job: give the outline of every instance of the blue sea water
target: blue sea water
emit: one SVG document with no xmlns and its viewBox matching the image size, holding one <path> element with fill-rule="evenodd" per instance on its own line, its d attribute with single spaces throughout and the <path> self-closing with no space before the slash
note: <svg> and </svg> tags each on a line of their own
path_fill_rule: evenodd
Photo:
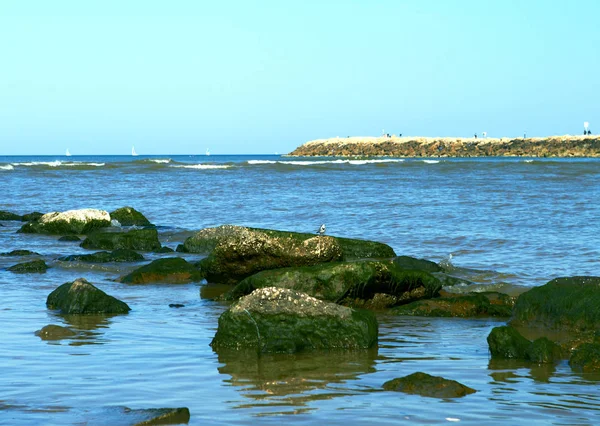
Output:
<svg viewBox="0 0 600 426">
<path fill-rule="evenodd" d="M 0 327 L 0 424 L 107 424 L 104 409 L 117 406 L 136 408 L 189 406 L 192 424 L 272 423 L 441 424 L 459 420 L 464 424 L 592 424 L 600 422 L 600 393 L 595 378 L 572 373 L 566 363 L 545 367 L 490 362 L 485 339 L 497 321 L 380 317 L 380 345 L 377 353 L 276 356 L 251 359 L 214 353 L 208 345 L 225 306 L 202 297 L 205 284 L 128 286 L 113 280 L 140 264 L 88 266 L 57 261 L 60 256 L 86 252 L 74 243 L 58 242 L 55 237 L 16 234 L 21 222 L 2 221 L 0 229 L 0 252 L 26 248 L 40 253 L 52 269 L 41 275 L 17 275 L 3 269 L 23 259 L 0 257 Z M 278 156 L 145 156 L 0 157 L 1 209 L 21 214 L 85 208 L 113 209 L 132 205 L 158 226 L 162 244 L 173 248 L 197 229 L 229 224 L 314 233 L 323 222 L 329 235 L 376 240 L 390 244 L 398 254 L 450 262 L 476 284 L 466 290 L 494 289 L 517 293 L 561 275 L 599 275 L 600 160 L 593 159 L 481 158 L 382 159 L 291 158 Z M 132 306 L 128 316 L 82 320 L 57 316 L 45 308 L 45 298 L 56 286 L 81 276 Z M 382 382 L 420 370 L 460 381 L 479 392 L 458 400 L 438 400 L 380 391 Z M 46 342 L 33 333 L 49 323 L 69 326 L 81 332 L 76 338 Z M 183 303 L 185 308 L 169 308 L 168 303 Z"/>
</svg>

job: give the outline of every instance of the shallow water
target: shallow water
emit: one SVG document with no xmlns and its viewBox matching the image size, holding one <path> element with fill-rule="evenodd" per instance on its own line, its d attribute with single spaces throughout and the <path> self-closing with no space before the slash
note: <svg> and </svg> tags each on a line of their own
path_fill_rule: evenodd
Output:
<svg viewBox="0 0 600 426">
<path fill-rule="evenodd" d="M 202 297 L 212 290 L 204 284 L 129 286 L 112 281 L 140 264 L 89 265 L 56 261 L 59 256 L 87 252 L 73 243 L 58 242 L 56 238 L 14 233 L 22 223 L 5 221 L 0 229 L 0 253 L 22 248 L 39 252 L 51 267 L 46 274 L 17 275 L 3 269 L 26 258 L 0 257 L 0 361 L 0 424 L 127 424 L 105 411 L 111 407 L 151 408 L 187 406 L 191 412 L 191 424 L 307 423 L 436 424 L 460 422 L 470 424 L 597 424 L 600 420 L 599 377 L 572 373 L 566 361 L 554 366 L 490 362 L 485 338 L 499 321 L 380 317 L 380 346 L 372 352 L 263 356 L 212 352 L 209 344 L 225 306 Z M 496 288 L 506 291 L 539 285 L 556 276 L 598 274 L 599 230 L 600 160 L 449 159 L 380 161 L 284 158 L 272 156 L 108 157 L 0 157 L 0 187 L 4 195 L 0 209 L 21 213 L 91 207 L 111 210 L 128 204 L 143 212 L 159 229 L 161 243 L 173 248 L 194 230 L 227 223 L 313 233 L 324 222 L 330 235 L 378 240 L 390 244 L 398 254 L 424 257 L 440 263 L 452 255 L 451 263 L 479 289 Z M 111 317 L 60 317 L 45 308 L 45 298 L 56 286 L 81 276 L 132 306 L 131 314 Z M 478 391 L 459 400 L 439 400 L 380 390 L 385 381 L 417 371 L 452 378 Z M 77 337 L 45 342 L 33 333 L 50 323 L 73 327 Z M 169 303 L 185 304 L 183 308 L 169 308 Z M 143 253 L 149 261 L 160 255 Z"/>
</svg>

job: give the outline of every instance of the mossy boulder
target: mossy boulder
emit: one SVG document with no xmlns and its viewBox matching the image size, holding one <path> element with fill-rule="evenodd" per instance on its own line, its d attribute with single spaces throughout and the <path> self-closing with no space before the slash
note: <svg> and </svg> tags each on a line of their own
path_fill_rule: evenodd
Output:
<svg viewBox="0 0 600 426">
<path fill-rule="evenodd" d="M 36 331 L 35 335 L 39 337 L 43 340 L 58 340 L 75 336 L 78 334 L 69 328 L 57 325 L 51 324 L 45 326 L 41 329 Z"/>
<path fill-rule="evenodd" d="M 105 250 L 126 249 L 144 251 L 157 251 L 161 246 L 158 237 L 158 233 L 156 229 L 132 229 L 127 232 L 117 231 L 98 231 L 88 235 L 86 239 L 79 246 L 88 249 L 98 249 Z"/>
<path fill-rule="evenodd" d="M 22 221 L 22 216 L 6 211 L 4 211 L 0 210 L 0 220 L 11 221 Z"/>
<path fill-rule="evenodd" d="M 71 210 L 63 212 L 53 212 L 45 214 L 37 220 L 27 223 L 17 232 L 22 233 L 34 233 L 64 235 L 73 234 L 79 235 L 87 234 L 97 229 L 110 226 L 110 217 L 107 211 L 92 209 L 82 209 L 80 210 Z"/>
<path fill-rule="evenodd" d="M 558 360 L 562 357 L 562 351 L 560 347 L 545 337 L 538 338 L 532 342 L 520 334 L 518 330 L 510 326 L 494 327 L 487 338 L 487 340 L 492 358 L 507 359 L 520 359 L 538 363 L 551 363 Z"/>
<path fill-rule="evenodd" d="M 21 220 L 27 222 L 39 221 L 44 214 L 45 213 L 37 212 L 33 212 L 31 213 L 30 213 L 23 215 Z"/>
<path fill-rule="evenodd" d="M 416 301 L 411 303 L 393 308 L 390 312 L 397 315 L 419 316 L 432 317 L 460 317 L 464 318 L 479 317 L 510 317 L 512 313 L 512 309 L 514 305 L 514 298 L 504 294 L 495 292 L 484 292 L 480 293 L 470 293 L 462 295 L 457 294 L 451 295 L 449 294 L 444 297 Z"/>
<path fill-rule="evenodd" d="M 577 276 L 554 279 L 542 286 L 535 287 L 519 296 L 514 307 L 514 315 L 510 322 L 512 326 L 552 330 L 567 331 L 577 333 L 592 333 L 600 329 L 600 277 Z"/>
<path fill-rule="evenodd" d="M 58 241 L 65 242 L 77 242 L 82 240 L 78 237 L 79 236 L 74 235 L 67 235 L 59 238 Z"/>
<path fill-rule="evenodd" d="M 462 397 L 476 392 L 475 390 L 456 381 L 443 378 L 443 377 L 434 376 L 421 372 L 417 372 L 401 378 L 397 378 L 386 382 L 383 385 L 384 390 L 402 392 L 410 394 L 416 394 L 427 397 L 442 398 L 453 398 Z"/>
<path fill-rule="evenodd" d="M 433 297 L 439 290 L 441 286 L 438 280 L 426 272 L 401 269 L 394 263 L 388 260 L 377 261 L 335 262 L 303 267 L 294 267 L 263 271 L 244 279 L 222 298 L 226 300 L 233 300 L 250 293 L 259 288 L 273 287 L 290 289 L 307 294 L 318 299 L 353 306 L 376 308 L 372 303 L 376 295 L 384 294 L 389 296 L 385 303 L 393 304 L 406 303 L 424 297 Z M 370 305 L 365 305 L 365 301 L 371 301 Z M 376 300 L 383 300 L 380 296 Z"/>
<path fill-rule="evenodd" d="M 271 287 L 257 290 L 251 294 L 242 298 L 219 318 L 217 331 L 211 345 L 217 351 L 222 348 L 243 350 L 248 349 L 263 353 L 277 352 L 290 353 L 313 350 L 334 350 L 365 349 L 373 347 L 377 344 L 378 327 L 376 318 L 372 312 L 361 310 L 356 310 L 316 299 L 305 294 L 291 290 Z"/>
<path fill-rule="evenodd" d="M 401 268 L 406 269 L 418 270 L 427 272 L 432 273 L 439 272 L 443 272 L 443 268 L 436 263 L 429 260 L 416 258 L 408 256 L 399 256 L 393 259 L 394 264 Z"/>
<path fill-rule="evenodd" d="M 152 224 L 143 214 L 131 207 L 123 207 L 109 213 L 112 220 L 116 220 L 123 226 L 153 226 Z"/>
<path fill-rule="evenodd" d="M 600 343 L 586 343 L 581 345 L 573 352 L 569 361 L 569 364 L 573 371 L 585 373 L 596 373 L 600 372 Z"/>
<path fill-rule="evenodd" d="M 140 254 L 130 249 L 118 249 L 110 252 L 105 251 L 82 255 L 72 255 L 59 258 L 58 260 L 67 262 L 74 261 L 93 263 L 122 262 L 130 262 L 143 261 L 144 257 Z"/>
<path fill-rule="evenodd" d="M 46 303 L 48 308 L 59 310 L 61 314 L 123 314 L 128 313 L 131 309 L 127 304 L 107 294 L 93 285 L 83 278 L 80 278 L 72 282 L 63 284 L 53 291 L 48 297 Z"/>
<path fill-rule="evenodd" d="M 224 225 L 217 227 L 203 229 L 185 240 L 184 244 L 178 247 L 178 251 L 203 254 L 210 254 L 219 244 L 226 244 L 230 239 L 234 243 L 244 242 L 244 239 L 264 235 L 266 241 L 272 244 L 281 244 L 285 246 L 295 247 L 315 237 L 315 234 L 303 233 L 244 227 L 231 225 Z M 369 258 L 390 258 L 395 256 L 393 249 L 388 245 L 378 242 L 335 237 L 328 237 L 337 240 L 342 251 L 341 256 L 338 260 L 347 260 Z"/>
<path fill-rule="evenodd" d="M 142 284 L 158 282 L 169 283 L 185 283 L 199 281 L 203 278 L 199 270 L 189 263 L 184 259 L 178 257 L 155 260 L 149 264 L 135 270 L 119 280 L 124 283 L 135 284 Z"/>
<path fill-rule="evenodd" d="M 40 254 L 29 250 L 23 250 L 19 249 L 21 250 L 14 250 L 10 252 L 8 252 L 0 253 L 0 256 L 23 256 L 38 255 Z"/>
<path fill-rule="evenodd" d="M 48 268 L 46 264 L 42 259 L 21 263 L 14 265 L 8 268 L 8 272 L 9 271 L 16 273 L 45 273 Z"/>
</svg>

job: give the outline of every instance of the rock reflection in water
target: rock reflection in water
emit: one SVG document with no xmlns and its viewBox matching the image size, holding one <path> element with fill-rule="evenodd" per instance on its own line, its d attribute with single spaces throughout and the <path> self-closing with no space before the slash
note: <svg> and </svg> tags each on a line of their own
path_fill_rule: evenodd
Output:
<svg viewBox="0 0 600 426">
<path fill-rule="evenodd" d="M 377 349 L 345 352 L 310 352 L 295 354 L 264 354 L 260 355 L 255 352 L 249 352 L 229 350 L 219 350 L 218 361 L 224 365 L 218 368 L 219 372 L 230 376 L 225 382 L 241 388 L 239 393 L 254 402 L 247 404 L 241 404 L 236 408 L 267 406 L 304 406 L 311 401 L 327 399 L 357 393 L 355 384 L 351 386 L 338 386 L 348 381 L 357 380 L 360 375 L 376 372 L 375 361 L 377 357 Z"/>
<path fill-rule="evenodd" d="M 551 378 L 556 372 L 556 363 L 537 363 L 523 360 L 507 359 L 490 359 L 488 366 L 488 370 L 496 370 L 489 375 L 496 381 L 501 381 L 512 382 L 509 380 L 498 380 L 498 378 L 505 376 L 514 379 L 521 377 L 528 377 L 537 382 L 544 383 L 549 383 Z M 519 369 L 529 369 L 529 376 L 524 376 L 517 373 Z"/>
<path fill-rule="evenodd" d="M 78 331 L 78 335 L 74 337 L 69 344 L 75 346 L 94 344 L 103 344 L 103 329 L 107 329 L 112 322 L 111 320 L 115 315 L 108 315 L 61 315 L 65 322 L 69 324 L 74 331 Z"/>
</svg>

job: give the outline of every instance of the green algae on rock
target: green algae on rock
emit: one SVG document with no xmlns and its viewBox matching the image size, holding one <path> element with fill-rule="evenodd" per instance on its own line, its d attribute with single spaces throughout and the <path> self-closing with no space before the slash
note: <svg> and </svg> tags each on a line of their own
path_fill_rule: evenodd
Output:
<svg viewBox="0 0 600 426">
<path fill-rule="evenodd" d="M 276 352 L 289 353 L 312 350 L 329 349 L 365 349 L 373 347 L 377 344 L 378 325 L 374 314 L 368 311 L 356 310 L 316 299 L 305 294 L 291 290 L 271 287 L 256 290 L 251 294 L 242 298 L 228 310 L 223 313 L 219 319 L 217 331 L 211 345 L 217 352 L 221 347 L 240 350 L 249 349 L 262 353 Z"/>
<path fill-rule="evenodd" d="M 188 283 L 202 280 L 202 275 L 200 271 L 184 259 L 178 257 L 159 259 L 137 269 L 120 279 L 121 282 L 131 284 L 142 284 L 158 282 L 169 283 Z"/>
<path fill-rule="evenodd" d="M 79 245 L 83 248 L 90 249 L 112 250 L 119 249 L 126 249 L 144 251 L 154 251 L 160 249 L 161 245 L 158 239 L 158 233 L 156 229 L 132 229 L 126 232 L 119 231 L 115 232 L 111 231 L 97 231 L 88 235 L 86 239 Z"/>
<path fill-rule="evenodd" d="M 40 254 L 29 250 L 25 250 L 19 249 L 21 250 L 14 250 L 10 252 L 8 252 L 0 253 L 0 256 L 23 256 L 38 255 Z"/>
<path fill-rule="evenodd" d="M 6 211 L 0 210 L 0 220 L 11 221 L 22 221 L 22 216 Z"/>
<path fill-rule="evenodd" d="M 463 318 L 482 317 L 510 317 L 514 304 L 514 298 L 504 294 L 495 292 L 482 292 L 480 293 L 457 294 L 450 296 L 421 300 L 393 308 L 390 312 L 397 315 L 419 316 L 432 317 L 459 317 Z"/>
<path fill-rule="evenodd" d="M 92 263 L 122 262 L 130 262 L 143 261 L 144 257 L 140 254 L 130 249 L 117 249 L 110 252 L 105 251 L 81 255 L 71 255 L 59 258 L 60 261 L 76 261 Z"/>
<path fill-rule="evenodd" d="M 116 220 L 123 226 L 153 226 L 152 224 L 143 214 L 131 207 L 123 207 L 110 212 L 110 217 L 112 220 Z"/>
<path fill-rule="evenodd" d="M 425 297 L 431 297 L 437 293 L 441 287 L 439 280 L 426 272 L 402 269 L 397 267 L 395 263 L 389 261 L 375 261 L 333 262 L 312 266 L 283 268 L 259 272 L 243 280 L 227 294 L 222 297 L 227 300 L 234 300 L 259 288 L 269 287 L 286 288 L 305 293 L 318 299 L 353 306 L 366 307 L 364 301 L 371 300 L 378 294 L 385 294 L 391 296 L 386 300 L 386 304 L 393 304 L 405 303 Z M 372 309 L 376 306 L 367 306 Z"/>
<path fill-rule="evenodd" d="M 596 373 L 600 372 L 600 343 L 584 343 L 574 350 L 569 361 L 569 364 L 574 371 L 585 373 L 595 372 Z"/>
<path fill-rule="evenodd" d="M 453 380 L 446 379 L 442 377 L 434 376 L 421 372 L 416 372 L 407 376 L 388 381 L 383 384 L 384 389 L 390 391 L 397 391 L 412 394 L 416 394 L 427 397 L 442 398 L 451 398 L 464 397 L 477 391 Z"/>
<path fill-rule="evenodd" d="M 87 234 L 97 229 L 110 226 L 110 217 L 107 211 L 93 209 L 83 209 L 79 210 L 71 210 L 63 212 L 53 212 L 45 214 L 37 220 L 29 222 L 22 226 L 17 232 L 22 233 L 34 233 L 64 235 L 74 234 L 78 235 Z"/>
<path fill-rule="evenodd" d="M 127 304 L 107 294 L 93 285 L 83 278 L 80 278 L 72 282 L 63 284 L 50 293 L 47 299 L 46 303 L 49 309 L 54 309 L 59 310 L 61 314 L 123 314 L 128 313 L 131 309 Z"/>
<path fill-rule="evenodd" d="M 45 273 L 48 268 L 49 268 L 43 260 L 39 259 L 37 260 L 31 261 L 17 264 L 12 266 L 8 268 L 8 272 L 9 271 L 16 273 Z"/>
<path fill-rule="evenodd" d="M 559 346 L 545 337 L 541 337 L 531 342 L 519 333 L 519 331 L 510 326 L 494 327 L 487 338 L 487 340 L 492 358 L 509 359 L 521 359 L 537 363 L 552 363 L 562 358 L 562 351 Z"/>
<path fill-rule="evenodd" d="M 66 235 L 59 238 L 58 241 L 65 242 L 74 242 L 81 241 L 81 240 L 78 236 L 74 235 Z"/>
<path fill-rule="evenodd" d="M 53 324 L 45 325 L 42 329 L 36 331 L 35 335 L 39 337 L 43 340 L 58 340 L 75 336 L 78 334 L 69 328 Z"/>
</svg>

